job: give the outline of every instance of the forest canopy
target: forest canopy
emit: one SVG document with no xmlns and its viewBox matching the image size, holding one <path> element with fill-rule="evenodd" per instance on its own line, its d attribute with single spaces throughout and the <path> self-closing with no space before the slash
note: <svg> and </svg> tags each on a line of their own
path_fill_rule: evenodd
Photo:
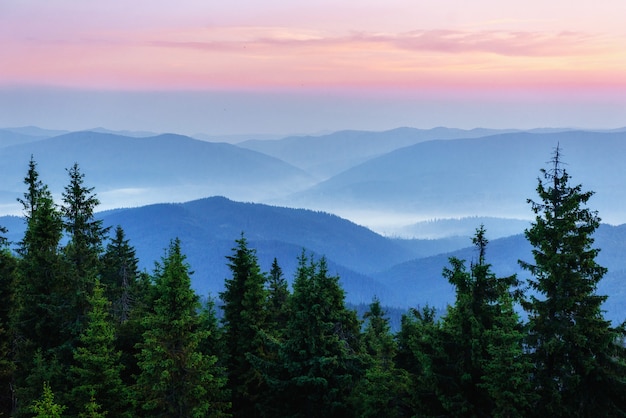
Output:
<svg viewBox="0 0 626 418">
<path fill-rule="evenodd" d="M 139 271 L 135 249 L 121 226 L 106 226 L 94 216 L 100 201 L 77 164 L 67 169 L 68 181 L 58 205 L 39 175 L 36 161 L 31 157 L 24 180 L 26 190 L 20 199 L 26 230 L 14 250 L 5 239 L 6 229 L 0 231 L 0 415 L 22 417 L 139 417 L 368 417 L 461 416 L 465 417 L 558 416 L 626 416 L 626 325 L 613 326 L 600 307 L 607 297 L 595 292 L 607 269 L 595 262 L 600 249 L 594 247 L 593 234 L 601 220 L 587 205 L 594 193 L 571 183 L 557 146 L 548 167 L 540 171 L 535 198 L 527 200 L 535 218 L 524 234 L 533 249 L 533 259 L 518 261 L 531 278 L 525 281 L 515 276 L 499 277 L 489 264 L 488 230 L 478 224 L 472 241 L 477 257 L 469 262 L 451 257 L 441 274 L 455 289 L 455 301 L 444 310 L 417 306 L 404 313 L 399 330 L 393 332 L 385 305 L 375 297 L 362 316 L 347 305 L 339 277 L 330 273 L 325 256 L 316 258 L 303 249 L 290 287 L 276 258 L 269 272 L 261 271 L 256 254 L 242 231 L 224 260 L 230 271 L 220 295 L 198 295 L 191 287 L 192 266 L 187 263 L 182 241 L 175 236 L 151 272 Z"/>
</svg>

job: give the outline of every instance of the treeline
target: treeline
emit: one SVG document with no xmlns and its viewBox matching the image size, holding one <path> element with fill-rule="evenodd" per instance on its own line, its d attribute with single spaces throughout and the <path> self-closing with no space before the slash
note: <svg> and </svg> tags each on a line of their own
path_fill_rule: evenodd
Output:
<svg viewBox="0 0 626 418">
<path fill-rule="evenodd" d="M 442 274 L 456 289 L 456 301 L 443 313 L 428 307 L 410 309 L 403 317 L 399 331 L 393 333 L 381 302 L 374 299 L 362 318 L 346 306 L 339 278 L 329 273 L 324 257 L 316 261 L 303 250 L 290 289 L 276 258 L 269 272 L 261 272 L 255 252 L 242 233 L 225 261 L 232 272 L 218 297 L 196 294 L 191 287 L 192 268 L 187 263 L 179 240 L 175 237 L 151 273 L 139 272 L 135 251 L 120 226 L 111 231 L 93 216 L 99 202 L 92 188 L 86 187 L 78 164 L 68 170 L 69 180 L 58 206 L 39 176 L 34 159 L 29 164 L 22 203 L 26 228 L 23 239 L 12 248 L 3 238 L 0 264 L 0 415 L 20 417 L 439 417 L 613 417 L 626 415 L 626 327 L 605 321 L 601 306 L 606 297 L 596 294 L 596 286 L 607 270 L 597 264 L 592 235 L 599 224 L 599 216 L 585 206 L 592 194 L 570 184 L 556 149 L 551 165 L 538 180 L 538 201 L 528 200 L 536 218 L 525 235 L 533 247 L 534 262 L 520 262 L 531 278 L 527 281 L 494 275 L 488 262 L 486 230 L 480 225 L 473 239 L 478 256 L 469 264 L 453 257 Z"/>
</svg>

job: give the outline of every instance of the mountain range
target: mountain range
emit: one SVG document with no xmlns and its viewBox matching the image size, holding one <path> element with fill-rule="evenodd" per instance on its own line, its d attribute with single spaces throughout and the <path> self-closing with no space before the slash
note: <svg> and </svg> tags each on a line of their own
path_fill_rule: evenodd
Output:
<svg viewBox="0 0 626 418">
<path fill-rule="evenodd" d="M 114 132 L 99 128 L 94 131 L 67 132 L 28 127 L 0 129 L 0 165 L 4 169 L 0 184 L 0 213 L 20 214 L 16 198 L 24 193 L 23 181 L 31 155 L 37 163 L 40 175 L 58 200 L 67 180 L 66 169 L 78 162 L 88 187 L 93 187 L 101 203 L 99 215 L 108 226 L 122 225 L 136 248 L 144 270 L 151 270 L 173 238 L 179 237 L 194 271 L 194 286 L 201 294 L 217 294 L 229 273 L 225 258 L 242 233 L 257 250 L 262 268 L 267 271 L 276 256 L 290 281 L 303 250 L 317 258 L 326 257 L 332 272 L 339 274 L 351 303 L 369 303 L 377 295 L 386 305 L 402 308 L 427 304 L 442 308 L 455 297 L 441 273 L 451 255 L 472 262 L 471 234 L 481 223 L 486 226 L 491 243 L 487 253 L 497 275 L 522 274 L 517 260 L 531 260 L 531 252 L 522 234 L 533 216 L 528 199 L 534 199 L 540 168 L 550 169 L 549 162 L 557 145 L 573 182 L 596 192 L 589 203 L 605 222 L 596 234 L 601 263 L 610 269 L 599 290 L 611 295 L 605 307 L 615 320 L 624 313 L 626 266 L 622 260 L 626 243 L 626 169 L 621 161 L 626 152 L 626 129 L 593 132 L 563 129 L 517 130 L 396 129 L 384 132 L 343 131 L 324 135 L 245 141 L 237 144 L 205 141 L 175 134 L 154 135 L 148 132 Z M 0 219 L 0 224 L 8 227 L 11 240 L 18 241 L 24 224 L 20 218 L 9 216 Z"/>
<path fill-rule="evenodd" d="M 449 257 L 464 259 L 467 266 L 478 257 L 469 237 L 422 240 L 385 237 L 343 218 L 323 212 L 233 201 L 220 196 L 181 203 L 159 204 L 98 212 L 97 216 L 107 226 L 122 226 L 130 242 L 136 249 L 142 271 L 152 272 L 155 262 L 160 261 L 172 239 L 178 238 L 192 270 L 192 285 L 200 295 L 218 296 L 229 273 L 226 256 L 231 255 L 236 240 L 244 236 L 257 253 L 262 270 L 268 272 L 275 257 L 291 284 L 297 265 L 297 258 L 303 254 L 318 260 L 323 256 L 327 259 L 330 273 L 339 275 L 349 304 L 368 304 L 377 296 L 384 305 L 401 309 L 429 305 L 441 309 L 454 301 L 454 290 L 442 276 L 443 268 L 449 265 Z M 623 320 L 625 315 L 626 289 L 623 285 L 626 275 L 626 225 L 614 226 L 603 224 L 596 233 L 594 246 L 601 249 L 598 262 L 609 269 L 598 290 L 602 294 L 611 295 L 605 305 L 608 319 Z M 527 273 L 520 270 L 518 260 L 532 261 L 531 248 L 521 233 L 507 237 L 492 239 L 487 248 L 487 260 L 496 274 L 502 277 L 517 273 L 520 279 L 527 279 Z M 8 238 L 15 243 L 22 239 L 24 220 L 15 216 L 0 217 L 0 224 L 10 229 Z"/>
</svg>

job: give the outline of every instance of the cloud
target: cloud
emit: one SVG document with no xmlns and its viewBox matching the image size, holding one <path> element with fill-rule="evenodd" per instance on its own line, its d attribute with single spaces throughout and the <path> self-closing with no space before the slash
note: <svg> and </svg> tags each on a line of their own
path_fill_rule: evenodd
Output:
<svg viewBox="0 0 626 418">
<path fill-rule="evenodd" d="M 150 41 L 149 45 L 170 48 L 190 48 L 208 51 L 241 51 L 247 48 L 278 50 L 294 48 L 332 50 L 337 48 L 359 50 L 386 48 L 401 51 L 422 51 L 446 54 L 487 53 L 505 56 L 539 57 L 552 56 L 587 55 L 607 49 L 604 39 L 598 35 L 571 31 L 557 32 L 508 31 L 417 30 L 398 34 L 357 32 L 342 36 L 305 33 L 294 30 L 267 28 L 265 32 L 255 27 L 246 37 L 246 28 L 238 28 L 234 37 L 229 39 L 229 30 L 215 35 L 222 40 L 203 39 L 213 35 L 201 32 L 186 34 L 190 39 L 179 40 L 171 39 Z"/>
</svg>

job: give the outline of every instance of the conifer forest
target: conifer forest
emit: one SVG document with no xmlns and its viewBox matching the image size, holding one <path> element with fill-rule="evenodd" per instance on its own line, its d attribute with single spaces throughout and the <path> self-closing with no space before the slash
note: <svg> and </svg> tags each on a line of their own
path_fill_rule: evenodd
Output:
<svg viewBox="0 0 626 418">
<path fill-rule="evenodd" d="M 393 332 L 383 301 L 374 298 L 362 316 L 347 305 L 339 277 L 330 273 L 325 259 L 302 251 L 295 276 L 288 282 L 276 258 L 269 272 L 262 271 L 244 232 L 233 238 L 232 252 L 223 256 L 231 273 L 219 295 L 198 295 L 191 286 L 193 267 L 187 263 L 183 243 L 175 236 L 152 272 L 139 271 L 135 249 L 121 226 L 105 225 L 94 216 L 100 202 L 77 164 L 67 169 L 68 183 L 57 203 L 32 158 L 25 172 L 23 197 L 19 199 L 26 228 L 21 242 L 9 243 L 2 227 L 0 261 L 0 416 L 13 417 L 574 417 L 617 417 L 626 415 L 626 324 L 615 324 L 605 318 L 601 305 L 609 297 L 595 292 L 607 269 L 595 262 L 600 249 L 594 246 L 593 234 L 600 223 L 599 214 L 591 208 L 593 192 L 571 183 L 557 147 L 545 169 L 540 169 L 535 196 L 529 196 L 528 205 L 534 220 L 524 235 L 533 248 L 533 259 L 518 261 L 530 279 L 498 276 L 489 263 L 489 231 L 477 224 L 473 242 L 478 257 L 470 263 L 451 257 L 441 276 L 455 288 L 456 300 L 443 311 L 418 305 L 404 313 L 399 330 Z"/>
</svg>

